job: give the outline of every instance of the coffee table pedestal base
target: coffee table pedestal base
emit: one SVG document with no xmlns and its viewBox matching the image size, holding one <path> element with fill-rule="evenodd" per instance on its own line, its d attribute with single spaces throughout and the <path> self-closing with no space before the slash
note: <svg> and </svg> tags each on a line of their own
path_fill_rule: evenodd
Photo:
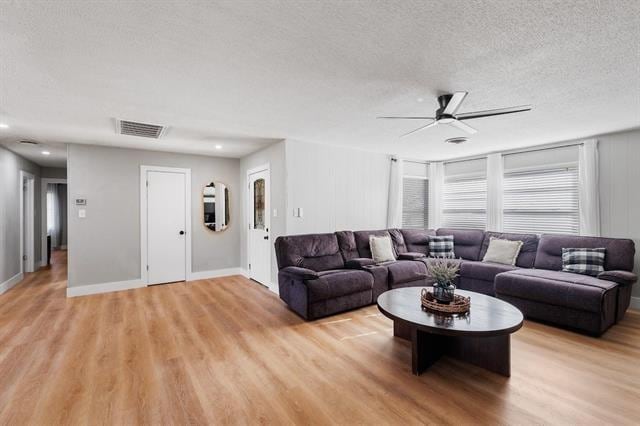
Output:
<svg viewBox="0 0 640 426">
<path fill-rule="evenodd" d="M 416 328 L 407 326 L 404 322 L 394 321 L 394 335 L 412 342 L 412 370 L 415 375 L 419 375 L 443 356 L 450 356 L 457 359 L 505 376 L 510 377 L 510 334 L 486 337 L 470 336 L 449 336 L 429 333 Z"/>
</svg>

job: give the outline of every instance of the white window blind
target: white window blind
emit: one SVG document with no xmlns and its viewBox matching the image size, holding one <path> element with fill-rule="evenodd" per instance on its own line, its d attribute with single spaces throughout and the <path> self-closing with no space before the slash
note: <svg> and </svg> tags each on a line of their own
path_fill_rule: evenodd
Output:
<svg viewBox="0 0 640 426">
<path fill-rule="evenodd" d="M 539 168 L 531 170 L 511 171 L 504 174 L 504 184 L 503 211 L 504 221 L 503 228 L 505 232 L 553 233 L 574 234 L 579 234 L 579 193 L 578 168 L 576 163 L 575 166 L 548 168 Z"/>
<path fill-rule="evenodd" d="M 485 229 L 487 217 L 486 215 L 487 201 L 487 184 L 486 175 L 475 174 L 473 175 L 465 175 L 445 177 L 443 196 L 443 223 L 445 227 L 463 228 L 470 229 Z"/>
<path fill-rule="evenodd" d="M 429 188 L 429 183 L 428 179 L 417 177 L 405 177 L 403 179 L 403 197 L 402 224 L 403 228 L 409 228 L 428 229 L 428 210 Z"/>
</svg>

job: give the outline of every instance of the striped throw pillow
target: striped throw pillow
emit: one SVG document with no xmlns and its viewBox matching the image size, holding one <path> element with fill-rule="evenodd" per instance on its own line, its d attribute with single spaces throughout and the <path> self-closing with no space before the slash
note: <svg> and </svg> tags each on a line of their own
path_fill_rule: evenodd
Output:
<svg viewBox="0 0 640 426">
<path fill-rule="evenodd" d="M 606 252 L 606 248 L 562 248 L 562 271 L 594 276 L 595 276 L 604 271 L 604 265 Z"/>
<path fill-rule="evenodd" d="M 447 236 L 429 236 L 429 256 L 433 258 L 455 258 L 454 245 L 454 235 L 449 235 Z"/>
</svg>

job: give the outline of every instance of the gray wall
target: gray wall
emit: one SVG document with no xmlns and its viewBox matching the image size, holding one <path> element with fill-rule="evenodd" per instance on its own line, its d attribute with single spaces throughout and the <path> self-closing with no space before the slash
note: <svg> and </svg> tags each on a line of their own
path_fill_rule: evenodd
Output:
<svg viewBox="0 0 640 426">
<path fill-rule="evenodd" d="M 271 203 L 270 220 L 271 226 L 270 234 L 272 242 L 279 236 L 286 234 L 286 220 L 287 216 L 286 195 L 285 142 L 283 141 L 242 158 L 240 163 L 242 187 L 241 196 L 242 207 L 241 246 L 241 264 L 244 269 L 248 269 L 247 241 L 248 207 L 248 188 L 247 171 L 266 164 L 270 165 Z M 271 285 L 277 285 L 277 263 L 274 249 L 272 244 L 271 258 L 272 262 L 271 273 Z M 278 216 L 273 215 L 275 208 Z"/>
<path fill-rule="evenodd" d="M 67 177 L 67 169 L 65 168 L 41 167 L 41 177 L 43 178 L 47 178 L 66 179 Z"/>
<path fill-rule="evenodd" d="M 21 170 L 31 173 L 35 176 L 35 193 L 34 210 L 35 214 L 34 233 L 34 242 L 35 266 L 37 270 L 41 255 L 41 242 L 40 183 L 40 167 L 34 163 L 5 149 L 0 146 L 0 283 L 4 282 L 20 272 L 21 257 L 20 252 L 20 235 L 19 176 Z"/>
<path fill-rule="evenodd" d="M 83 219 L 78 218 L 78 206 L 69 205 L 68 238 L 69 262 L 69 287 L 84 285 L 140 279 L 140 165 L 190 168 L 192 181 L 192 268 L 194 272 L 214 270 L 240 266 L 240 232 L 241 220 L 240 197 L 240 160 L 147 151 L 71 144 L 68 148 L 68 174 L 69 196 L 71 200 L 80 197 L 87 198 L 87 217 Z M 201 193 L 203 187 L 214 179 L 228 184 L 231 192 L 231 218 L 229 230 L 219 233 L 212 233 L 204 227 L 202 218 Z"/>
</svg>

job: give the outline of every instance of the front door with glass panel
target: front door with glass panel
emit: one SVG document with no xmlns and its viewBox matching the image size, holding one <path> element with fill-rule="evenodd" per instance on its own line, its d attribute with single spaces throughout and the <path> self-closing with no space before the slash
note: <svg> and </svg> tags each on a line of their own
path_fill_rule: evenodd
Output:
<svg viewBox="0 0 640 426">
<path fill-rule="evenodd" d="M 271 252 L 269 202 L 269 169 L 248 174 L 249 190 L 249 198 L 248 202 L 249 206 L 249 231 L 248 235 L 249 247 L 249 270 L 250 278 L 266 286 L 270 287 Z"/>
</svg>

